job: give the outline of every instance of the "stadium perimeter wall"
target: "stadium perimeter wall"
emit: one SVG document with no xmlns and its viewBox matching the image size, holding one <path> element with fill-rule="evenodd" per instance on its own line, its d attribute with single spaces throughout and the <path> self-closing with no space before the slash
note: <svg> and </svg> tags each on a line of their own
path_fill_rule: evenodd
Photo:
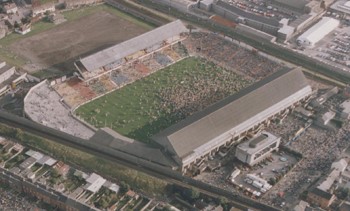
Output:
<svg viewBox="0 0 350 211">
<path fill-rule="evenodd" d="M 46 79 L 42 81 L 31 88 L 30 89 L 26 95 L 23 101 L 24 103 L 24 109 L 23 109 L 25 116 L 31 120 L 32 120 L 32 119 L 26 110 L 26 106 L 25 106 L 28 100 L 29 95 L 30 96 L 34 89 L 35 89 L 45 83 L 47 83 L 47 79 Z"/>
<path fill-rule="evenodd" d="M 150 13 L 145 11 L 144 10 L 140 8 L 136 8 L 131 6 L 130 3 L 125 2 L 124 0 L 120 1 L 114 0 L 104 0 L 106 4 L 107 4 L 118 9 L 130 14 L 144 21 L 156 26 L 160 26 L 169 22 L 171 22 L 169 20 L 165 20 L 164 18 L 157 17 L 157 16 L 153 14 L 153 17 L 151 17 Z"/>
</svg>

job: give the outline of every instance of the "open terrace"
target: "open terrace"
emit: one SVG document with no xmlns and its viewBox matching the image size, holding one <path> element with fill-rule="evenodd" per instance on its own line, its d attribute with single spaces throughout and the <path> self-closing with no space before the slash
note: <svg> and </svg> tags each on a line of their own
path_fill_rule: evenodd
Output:
<svg viewBox="0 0 350 211">
<path fill-rule="evenodd" d="M 124 135 L 143 141 L 157 132 L 195 112 L 237 91 L 246 86 L 250 83 L 234 72 L 226 70 L 204 59 L 196 58 L 191 57 L 183 60 L 165 68 L 139 81 L 133 83 L 84 105 L 80 107 L 76 110 L 76 114 L 88 122 L 96 127 L 101 127 L 108 126 Z"/>
</svg>

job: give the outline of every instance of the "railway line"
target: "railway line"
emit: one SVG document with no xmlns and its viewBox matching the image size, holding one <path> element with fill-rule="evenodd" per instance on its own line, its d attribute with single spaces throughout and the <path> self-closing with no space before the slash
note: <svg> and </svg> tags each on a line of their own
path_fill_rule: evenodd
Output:
<svg viewBox="0 0 350 211">
<path fill-rule="evenodd" d="M 42 125 L 24 118 L 13 115 L 4 111 L 0 111 L 0 122 L 13 127 L 22 129 L 22 130 L 64 145 L 107 159 L 133 169 L 137 170 L 166 181 L 170 183 L 189 188 L 194 188 L 203 193 L 215 197 L 224 197 L 232 201 L 237 206 L 269 211 L 276 211 L 280 209 L 252 200 L 249 198 L 235 194 L 229 191 L 218 188 L 182 175 L 178 172 L 172 170 L 168 168 L 128 154 L 123 152 L 111 149 L 105 146 L 98 145 L 62 132 Z"/>
</svg>

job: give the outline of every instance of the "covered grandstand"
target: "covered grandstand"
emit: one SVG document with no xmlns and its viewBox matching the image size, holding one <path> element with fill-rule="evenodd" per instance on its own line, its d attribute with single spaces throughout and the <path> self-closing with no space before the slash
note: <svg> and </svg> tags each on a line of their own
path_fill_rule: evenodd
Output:
<svg viewBox="0 0 350 211">
<path fill-rule="evenodd" d="M 297 69 L 285 69 L 275 73 L 243 90 L 197 113 L 174 125 L 155 135 L 152 139 L 163 146 L 167 153 L 171 155 L 181 168 L 182 172 L 185 173 L 190 169 L 200 163 L 210 155 L 214 154 L 223 146 L 228 146 L 240 140 L 250 132 L 255 132 L 260 129 L 262 124 L 268 124 L 270 120 L 286 113 L 288 109 L 297 105 L 311 94 L 312 90 L 301 70 Z"/>
<path fill-rule="evenodd" d="M 181 33 L 187 32 L 188 30 L 184 24 L 179 20 L 175 21 L 157 28 L 153 30 L 131 39 L 98 52 L 86 57 L 81 59 L 75 63 L 75 65 L 83 77 L 87 78 L 91 75 L 98 74 L 98 71 L 106 71 L 114 69 L 125 63 L 129 62 L 145 54 L 150 53 L 158 49 L 167 44 L 170 44 L 179 41 L 181 37 Z"/>
</svg>

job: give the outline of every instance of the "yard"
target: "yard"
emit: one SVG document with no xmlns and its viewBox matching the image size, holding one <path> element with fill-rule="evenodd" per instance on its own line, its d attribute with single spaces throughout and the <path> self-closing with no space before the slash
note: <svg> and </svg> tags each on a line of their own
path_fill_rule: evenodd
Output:
<svg viewBox="0 0 350 211">
<path fill-rule="evenodd" d="M 113 92 L 84 105 L 77 109 L 76 114 L 91 124 L 97 127 L 109 127 L 126 136 L 142 141 L 149 142 L 150 137 L 160 131 L 196 112 L 236 92 L 251 83 L 235 73 L 224 69 L 204 59 L 191 57 L 183 60 L 142 79 Z"/>
<path fill-rule="evenodd" d="M 21 163 L 27 158 L 28 158 L 28 157 L 22 154 L 20 154 L 16 156 L 10 160 L 7 161 L 5 165 L 5 168 L 10 169 L 15 166 L 19 165 Z"/>
<path fill-rule="evenodd" d="M 33 25 L 31 32 L 24 36 L 14 33 L 0 40 L 0 59 L 6 61 L 11 64 L 22 67 L 31 72 L 35 72 L 39 70 L 46 70 L 37 76 L 47 76 L 51 74 L 58 75 L 74 71 L 73 62 L 81 56 L 90 54 L 94 52 L 129 39 L 145 32 L 153 28 L 153 27 L 107 5 L 98 5 L 100 6 L 85 7 L 81 9 L 69 11 L 63 13 L 67 21 L 62 24 L 57 26 L 44 20 Z"/>
<path fill-rule="evenodd" d="M 20 130 L 13 129 L 1 124 L 0 125 L 0 131 L 3 137 L 8 137 L 15 138 L 25 145 L 34 149 L 38 149 L 44 153 L 53 157 L 56 159 L 66 161 L 71 165 L 80 167 L 89 171 L 99 172 L 102 176 L 107 175 L 111 178 L 113 178 L 121 183 L 125 183 L 130 185 L 130 187 L 136 190 L 142 190 L 147 193 L 157 195 L 162 194 L 167 184 L 163 181 L 150 176 L 143 173 L 123 166 L 115 162 L 103 159 L 81 151 L 44 139 L 38 137 L 31 134 L 25 133 Z M 0 159 L 2 154 L 0 150 Z"/>
</svg>

